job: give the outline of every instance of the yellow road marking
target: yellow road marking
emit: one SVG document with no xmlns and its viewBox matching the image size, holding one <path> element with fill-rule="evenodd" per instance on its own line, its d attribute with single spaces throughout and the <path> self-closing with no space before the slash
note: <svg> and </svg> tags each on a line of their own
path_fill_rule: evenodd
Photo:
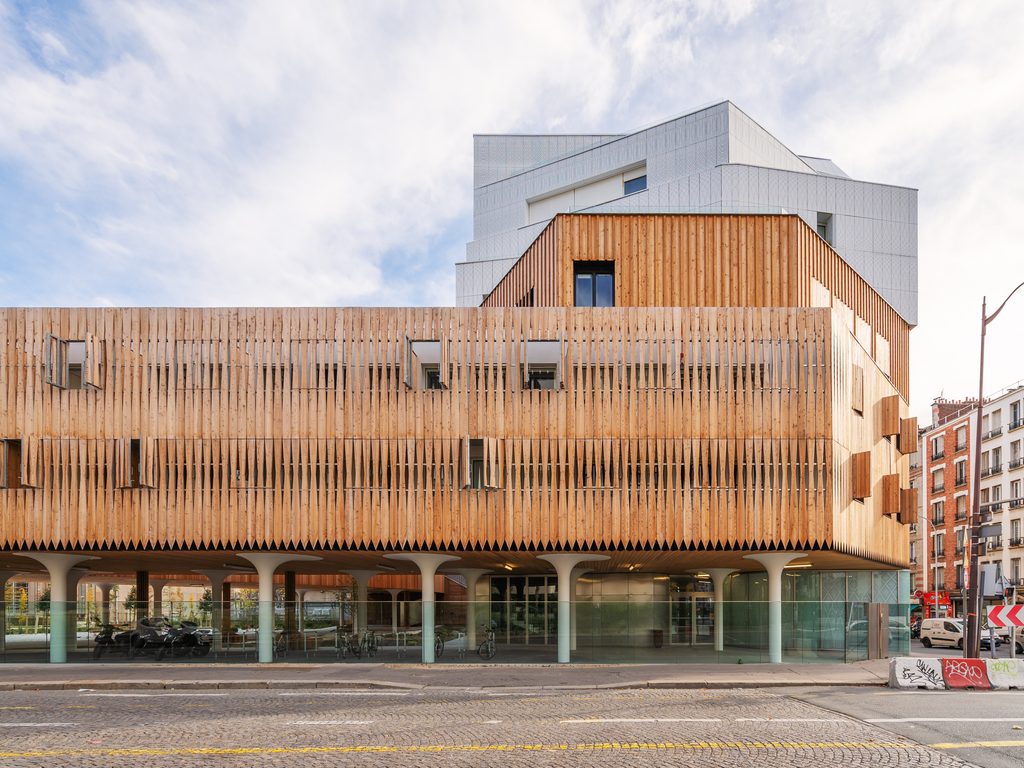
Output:
<svg viewBox="0 0 1024 768">
<path fill-rule="evenodd" d="M 985 741 L 971 742 L 949 743 L 941 743 L 931 744 L 930 746 L 937 749 L 983 748 L 996 747 L 1024 747 L 1024 740 L 1007 740 L 1003 741 Z"/>
<path fill-rule="evenodd" d="M 460 752 L 568 751 L 641 750 L 722 750 L 734 749 L 797 750 L 837 748 L 871 750 L 894 748 L 912 748 L 919 746 L 908 742 L 790 742 L 782 741 L 762 742 L 624 742 L 556 744 L 367 745 L 286 747 L 258 747 L 136 748 L 45 750 L 17 752 L 0 752 L 0 757 L 13 758 L 95 756 L 118 757 L 122 756 L 141 757 L 202 755 L 206 756 L 225 755 L 315 754 L 357 753 L 425 753 Z"/>
</svg>

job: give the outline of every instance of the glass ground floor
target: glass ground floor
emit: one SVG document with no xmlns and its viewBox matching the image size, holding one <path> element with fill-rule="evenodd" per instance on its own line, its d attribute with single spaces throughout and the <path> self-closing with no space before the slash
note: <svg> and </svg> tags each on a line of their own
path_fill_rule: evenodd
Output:
<svg viewBox="0 0 1024 768">
<path fill-rule="evenodd" d="M 161 584 L 140 600 L 134 574 L 124 574 L 119 587 L 110 588 L 117 576 L 105 573 L 101 590 L 78 584 L 57 601 L 41 573 L 8 576 L 3 604 L 0 659 L 7 662 L 82 661 L 113 663 L 147 661 L 166 663 L 218 661 L 509 663 L 679 663 L 842 662 L 909 653 L 911 600 L 907 570 L 820 570 L 804 567 L 743 571 L 719 567 L 680 573 L 570 570 L 571 590 L 565 590 L 566 573 L 485 572 L 481 569 L 433 573 L 421 581 L 392 573 L 355 569 L 338 579 L 278 574 L 277 581 L 235 581 L 231 572 L 182 579 L 192 590 L 166 588 L 174 579 L 152 579 Z"/>
</svg>

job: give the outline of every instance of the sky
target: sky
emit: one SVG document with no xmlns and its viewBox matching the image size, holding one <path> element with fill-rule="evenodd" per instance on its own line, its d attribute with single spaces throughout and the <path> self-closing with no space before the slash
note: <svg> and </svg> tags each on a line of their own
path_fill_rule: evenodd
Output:
<svg viewBox="0 0 1024 768">
<path fill-rule="evenodd" d="M 1024 2 L 758 2 L 754 0 L 643 1 L 387 2 L 19 2 L 0 0 L 0 305 L 453 305 L 455 267 L 472 235 L 472 134 L 512 132 L 623 133 L 727 97 L 797 153 L 830 157 L 852 177 L 919 189 L 920 318 L 912 337 L 912 408 L 926 424 L 931 399 L 975 394 L 981 297 L 1000 302 L 1024 277 L 1024 247 L 1009 228 L 1024 205 L 1024 62 L 1018 35 L 1024 27 Z M 988 329 L 986 392 L 1024 379 L 1024 289 Z"/>
</svg>

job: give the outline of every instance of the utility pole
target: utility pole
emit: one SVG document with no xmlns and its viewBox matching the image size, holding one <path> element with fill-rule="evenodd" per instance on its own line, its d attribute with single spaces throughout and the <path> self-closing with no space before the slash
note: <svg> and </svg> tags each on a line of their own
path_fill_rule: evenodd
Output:
<svg viewBox="0 0 1024 768">
<path fill-rule="evenodd" d="M 966 640 L 964 648 L 965 658 L 980 658 L 980 619 L 982 596 L 979 581 L 979 562 L 981 543 L 980 533 L 982 524 L 980 506 L 982 427 L 984 396 L 984 358 L 986 329 L 988 324 L 995 320 L 1010 299 L 1024 284 L 1020 283 L 1004 300 L 992 315 L 987 315 L 986 297 L 983 297 L 981 322 L 979 368 L 979 392 L 976 409 L 975 450 L 973 471 L 972 510 L 969 528 L 969 545 L 970 551 L 968 575 L 968 585 L 965 608 L 966 618 Z"/>
</svg>

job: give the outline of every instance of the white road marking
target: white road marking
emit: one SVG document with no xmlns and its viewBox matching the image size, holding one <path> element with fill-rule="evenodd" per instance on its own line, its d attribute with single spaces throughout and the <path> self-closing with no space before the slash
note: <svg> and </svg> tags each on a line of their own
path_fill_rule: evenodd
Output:
<svg viewBox="0 0 1024 768">
<path fill-rule="evenodd" d="M 901 723 L 924 722 L 1024 722 L 1024 718 L 978 718 L 960 717 L 954 718 L 932 717 L 909 717 L 907 718 L 877 718 L 864 720 L 864 722 L 871 723 Z"/>
<path fill-rule="evenodd" d="M 783 723 L 847 723 L 852 721 L 844 718 L 738 718 L 734 722 Z"/>
<path fill-rule="evenodd" d="M 4 723 L 0 722 L 0 727 L 6 728 L 7 727 L 67 727 L 76 725 L 76 723 L 70 722 L 34 722 L 12 723 Z"/>
<path fill-rule="evenodd" d="M 342 691 L 328 690 L 318 691 L 294 692 L 282 692 L 277 695 L 286 697 L 325 696 L 381 696 L 400 697 L 409 696 L 411 692 L 371 691 L 348 690 Z"/>
<path fill-rule="evenodd" d="M 485 720 L 487 721 L 482 721 L 482 724 L 498 724 L 502 722 L 501 720 Z"/>
<path fill-rule="evenodd" d="M 369 720 L 328 720 L 314 721 L 309 720 L 305 721 L 293 721 L 287 724 L 292 725 L 356 725 L 371 724 L 375 721 Z"/>
<path fill-rule="evenodd" d="M 216 693 L 81 693 L 80 695 L 84 697 L 118 697 L 141 698 L 183 697 L 225 697 L 230 694 L 223 692 Z"/>
<path fill-rule="evenodd" d="M 722 722 L 720 718 L 589 718 L 587 719 L 575 719 L 561 720 L 560 724 L 583 724 L 606 723 L 681 723 L 685 722 L 700 723 Z"/>
</svg>

